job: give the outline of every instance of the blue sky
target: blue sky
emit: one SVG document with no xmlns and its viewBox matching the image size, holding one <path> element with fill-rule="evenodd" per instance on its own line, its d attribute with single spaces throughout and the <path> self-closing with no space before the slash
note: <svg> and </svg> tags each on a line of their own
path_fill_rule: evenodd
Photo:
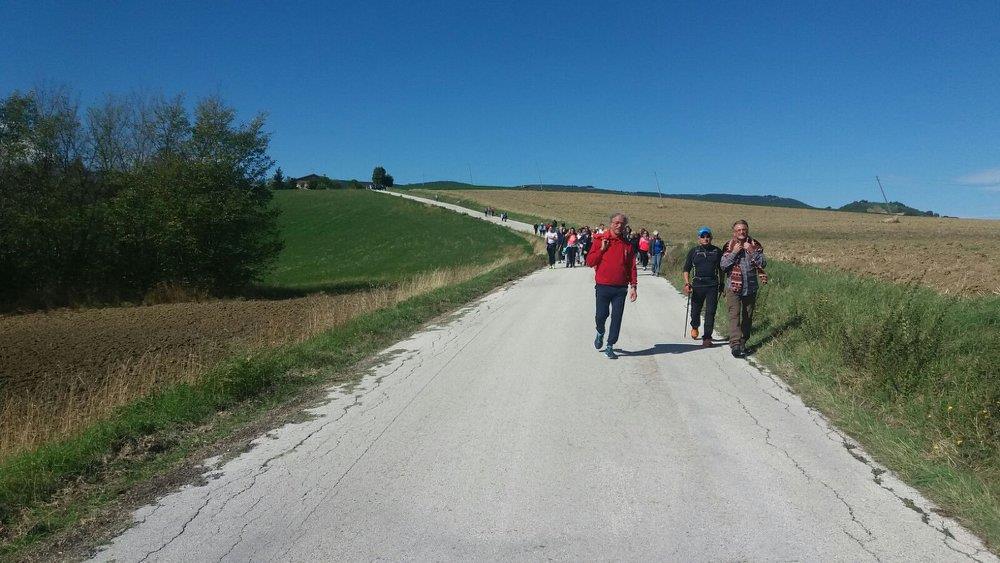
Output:
<svg viewBox="0 0 1000 563">
<path fill-rule="evenodd" d="M 247 117 L 259 111 L 267 112 L 274 158 L 289 176 L 313 172 L 367 179 L 373 166 L 382 163 L 399 182 L 455 178 L 488 184 L 557 183 L 653 190 L 655 170 L 665 192 L 776 194 L 823 206 L 879 197 L 873 176 L 880 175 L 890 197 L 920 208 L 959 216 L 1000 217 L 1000 1 L 982 2 L 851 2 L 591 3 L 429 2 L 259 3 L 247 2 L 91 3 L 0 2 L 0 95 L 48 81 L 68 85 L 79 93 L 84 106 L 108 93 L 184 93 L 191 99 L 218 93 Z"/>
</svg>

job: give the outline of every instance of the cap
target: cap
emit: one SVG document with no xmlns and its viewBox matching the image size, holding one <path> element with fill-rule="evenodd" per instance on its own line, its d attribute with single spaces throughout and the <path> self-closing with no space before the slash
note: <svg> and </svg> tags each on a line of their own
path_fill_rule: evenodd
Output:
<svg viewBox="0 0 1000 563">
<path fill-rule="evenodd" d="M 659 235 L 658 231 L 654 230 L 652 234 L 655 236 L 658 236 Z"/>
<path fill-rule="evenodd" d="M 698 236 L 701 237 L 712 234 L 712 232 L 710 228 L 706 226 L 703 226 L 699 228 L 698 232 Z"/>
</svg>

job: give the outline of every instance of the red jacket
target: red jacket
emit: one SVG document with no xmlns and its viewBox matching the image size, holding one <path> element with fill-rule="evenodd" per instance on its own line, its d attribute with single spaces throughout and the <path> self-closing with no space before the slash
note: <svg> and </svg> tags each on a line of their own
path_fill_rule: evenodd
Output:
<svg viewBox="0 0 1000 563">
<path fill-rule="evenodd" d="M 595 280 L 597 284 L 614 286 L 637 285 L 637 270 L 634 250 L 631 244 L 609 232 L 594 236 L 592 247 L 585 258 L 588 266 L 595 268 Z M 611 242 L 607 250 L 601 251 L 603 238 L 610 238 Z"/>
</svg>

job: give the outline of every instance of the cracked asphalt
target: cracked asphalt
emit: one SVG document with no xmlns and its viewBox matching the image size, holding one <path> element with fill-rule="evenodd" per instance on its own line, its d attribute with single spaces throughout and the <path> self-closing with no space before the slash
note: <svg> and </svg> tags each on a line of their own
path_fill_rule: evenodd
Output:
<svg viewBox="0 0 1000 563">
<path fill-rule="evenodd" d="M 705 350 L 681 336 L 685 301 L 665 280 L 640 276 L 638 303 L 627 303 L 617 362 L 607 359 L 593 348 L 593 277 L 589 268 L 541 270 L 470 305 L 457 314 L 385 350 L 382 361 L 351 389 L 334 389 L 309 421 L 288 425 L 260 437 L 248 452 L 223 464 L 208 460 L 205 483 L 187 486 L 136 512 L 134 525 L 94 555 L 99 561 L 249 561 L 505 559 L 526 560 L 676 560 L 997 561 L 971 533 L 931 510 L 934 506 L 871 459 L 862 449 L 801 402 L 780 379 L 749 362 L 732 358 L 725 347 Z"/>
</svg>

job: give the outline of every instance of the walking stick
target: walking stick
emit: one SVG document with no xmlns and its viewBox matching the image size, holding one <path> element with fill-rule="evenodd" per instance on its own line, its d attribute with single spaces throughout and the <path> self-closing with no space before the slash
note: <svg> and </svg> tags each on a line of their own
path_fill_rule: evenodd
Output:
<svg viewBox="0 0 1000 563">
<path fill-rule="evenodd" d="M 684 326 L 682 334 L 682 338 L 687 338 L 687 331 L 688 321 L 690 306 L 691 296 L 691 292 L 687 292 L 687 303 L 685 315 L 684 320 Z"/>
</svg>

